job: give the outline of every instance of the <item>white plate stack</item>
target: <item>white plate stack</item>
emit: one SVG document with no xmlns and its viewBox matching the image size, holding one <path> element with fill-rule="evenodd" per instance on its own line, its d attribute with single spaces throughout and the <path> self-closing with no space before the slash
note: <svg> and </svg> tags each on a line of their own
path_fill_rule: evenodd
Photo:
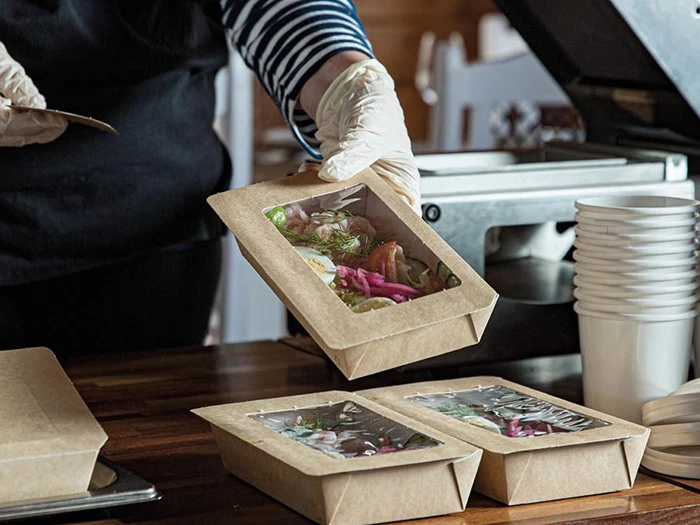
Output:
<svg viewBox="0 0 700 525">
<path fill-rule="evenodd" d="M 654 196 L 618 196 L 583 199 L 577 202 L 575 253 L 575 310 L 578 315 L 583 368 L 584 400 L 586 406 L 638 423 L 642 422 L 642 405 L 651 400 L 666 396 L 677 389 L 687 380 L 698 297 L 697 214 L 698 201 Z"/>
<path fill-rule="evenodd" d="M 651 435 L 642 462 L 646 468 L 667 475 L 687 478 L 700 479 L 700 380 L 696 379 L 684 385 L 668 396 L 648 402 L 643 407 L 643 424 L 651 428 Z"/>
</svg>

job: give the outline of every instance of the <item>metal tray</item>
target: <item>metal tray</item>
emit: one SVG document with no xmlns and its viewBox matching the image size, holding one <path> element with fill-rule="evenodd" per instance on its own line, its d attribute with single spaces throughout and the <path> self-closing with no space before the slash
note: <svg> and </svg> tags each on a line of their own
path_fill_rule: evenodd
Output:
<svg viewBox="0 0 700 525">
<path fill-rule="evenodd" d="M 88 491 L 83 493 L 55 498 L 32 500 L 0 504 L 0 522 L 73 512 L 111 507 L 159 500 L 161 496 L 153 485 L 125 469 L 100 457 L 96 464 Z"/>
</svg>

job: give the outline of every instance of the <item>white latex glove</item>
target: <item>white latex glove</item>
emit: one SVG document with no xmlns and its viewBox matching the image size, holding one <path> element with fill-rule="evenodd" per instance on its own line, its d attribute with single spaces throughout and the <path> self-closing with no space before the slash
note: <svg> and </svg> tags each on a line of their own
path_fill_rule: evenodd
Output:
<svg viewBox="0 0 700 525">
<path fill-rule="evenodd" d="M 320 100 L 316 115 L 317 137 L 321 142 L 321 150 L 324 160 L 318 175 L 324 181 L 337 181 L 347 179 L 370 166 L 420 215 L 419 175 L 411 150 L 411 146 L 404 120 L 404 115 L 395 91 L 393 80 L 384 67 L 377 60 L 371 59 L 352 64 L 335 79 Z"/>
<path fill-rule="evenodd" d="M 19 147 L 30 144 L 51 142 L 63 133 L 67 126 L 67 121 L 62 117 L 38 113 L 13 111 L 9 109 L 9 105 L 13 104 L 42 108 L 46 108 L 46 101 L 27 74 L 22 66 L 13 59 L 7 51 L 4 45 L 0 42 L 0 146 Z"/>
</svg>

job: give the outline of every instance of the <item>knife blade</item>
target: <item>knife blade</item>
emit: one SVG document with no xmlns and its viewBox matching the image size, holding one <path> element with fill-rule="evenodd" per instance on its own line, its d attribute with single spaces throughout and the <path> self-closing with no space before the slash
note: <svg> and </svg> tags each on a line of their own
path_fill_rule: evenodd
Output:
<svg viewBox="0 0 700 525">
<path fill-rule="evenodd" d="M 72 122 L 95 128 L 113 134 L 119 134 L 115 128 L 105 122 L 92 118 L 68 112 L 51 109 L 45 109 L 13 104 L 7 107 L 14 111 L 20 111 L 41 113 L 61 116 Z"/>
</svg>

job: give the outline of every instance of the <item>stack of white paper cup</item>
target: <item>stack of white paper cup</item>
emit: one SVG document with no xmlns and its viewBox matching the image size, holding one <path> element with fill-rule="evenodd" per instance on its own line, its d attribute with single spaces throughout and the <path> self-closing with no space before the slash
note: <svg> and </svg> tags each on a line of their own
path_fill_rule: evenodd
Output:
<svg viewBox="0 0 700 525">
<path fill-rule="evenodd" d="M 687 380 L 698 297 L 697 200 L 651 196 L 622 196 L 584 199 L 577 202 L 575 253 L 575 309 L 579 319 L 580 342 L 583 364 L 584 399 L 586 406 L 638 423 L 642 421 L 641 407 L 645 402 L 671 394 Z"/>
</svg>

